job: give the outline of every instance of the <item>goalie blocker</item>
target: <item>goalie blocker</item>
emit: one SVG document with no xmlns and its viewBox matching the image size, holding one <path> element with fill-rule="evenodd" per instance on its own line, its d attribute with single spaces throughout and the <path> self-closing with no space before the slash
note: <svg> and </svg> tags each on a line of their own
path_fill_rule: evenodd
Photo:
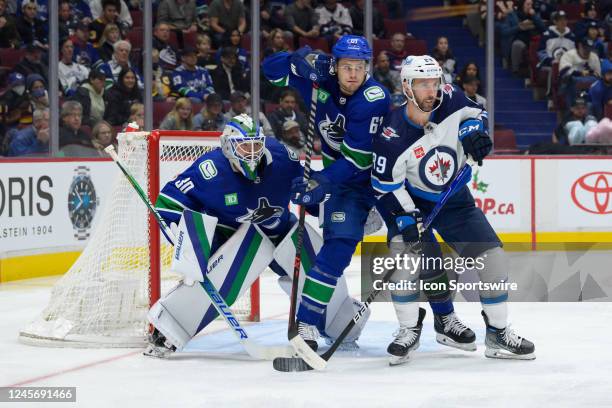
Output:
<svg viewBox="0 0 612 408">
<path fill-rule="evenodd" d="M 290 293 L 291 274 L 295 252 L 297 222 L 276 247 L 256 224 L 243 224 L 227 239 L 224 230 L 217 229 L 217 218 L 185 209 L 178 227 L 177 240 L 172 259 L 172 270 L 184 276 L 184 280 L 156 302 L 148 313 L 149 322 L 167 339 L 166 345 L 170 344 L 180 351 L 192 338 L 219 315 L 201 286 L 203 270 L 230 306 L 245 292 L 268 266 L 279 275 L 279 283 L 285 292 Z M 346 281 L 342 277 L 330 302 L 324 323 L 319 328 L 324 335 L 332 339 L 337 337 L 363 304 L 348 296 Z M 314 229 L 306 225 L 302 255 L 302 268 L 309 268 L 322 245 L 322 239 Z M 357 339 L 370 314 L 367 314 L 346 338 L 344 342 L 352 342 Z M 299 287 L 301 293 L 305 274 L 302 272 Z"/>
</svg>

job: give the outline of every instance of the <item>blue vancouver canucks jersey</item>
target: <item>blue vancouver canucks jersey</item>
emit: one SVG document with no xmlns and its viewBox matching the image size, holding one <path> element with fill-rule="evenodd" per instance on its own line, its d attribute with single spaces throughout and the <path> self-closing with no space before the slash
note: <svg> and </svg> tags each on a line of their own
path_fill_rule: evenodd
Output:
<svg viewBox="0 0 612 408">
<path fill-rule="evenodd" d="M 375 137 L 373 143 L 373 155 L 372 186 L 385 203 L 388 211 L 413 211 L 415 206 L 412 196 L 432 202 L 437 202 L 458 171 L 467 160 L 458 134 L 460 124 L 468 119 L 476 119 L 484 122 L 484 128 L 487 129 L 487 113 L 482 106 L 477 104 L 466 97 L 463 92 L 453 85 L 448 84 L 443 87 L 441 106 L 431 114 L 430 121 L 423 127 L 411 122 L 406 113 L 406 105 L 402 106 L 386 115 L 380 131 Z"/>
<path fill-rule="evenodd" d="M 302 175 L 302 167 L 297 156 L 273 138 L 266 138 L 266 149 L 263 159 L 264 163 L 258 168 L 258 179 L 253 182 L 234 170 L 220 148 L 211 151 L 204 154 L 182 173 L 163 187 L 156 203 L 156 208 L 167 223 L 178 223 L 185 208 L 204 213 L 218 218 L 218 226 L 235 230 L 243 223 L 256 223 L 268 237 L 274 238 L 285 234 L 289 230 L 290 218 L 288 207 L 290 195 L 290 187 L 292 179 Z"/>
<path fill-rule="evenodd" d="M 369 183 L 372 156 L 371 152 L 372 140 L 390 107 L 390 97 L 387 90 L 370 76 L 353 95 L 348 96 L 341 93 L 336 77 L 331 78 L 319 84 L 315 121 L 315 128 L 321 140 L 324 169 L 324 174 L 335 184 L 348 182 Z M 263 72 L 272 83 L 279 86 L 294 86 L 308 105 L 311 101 L 312 85 L 311 81 L 298 75 L 290 70 L 290 53 L 280 52 L 265 59 L 263 63 Z"/>
</svg>

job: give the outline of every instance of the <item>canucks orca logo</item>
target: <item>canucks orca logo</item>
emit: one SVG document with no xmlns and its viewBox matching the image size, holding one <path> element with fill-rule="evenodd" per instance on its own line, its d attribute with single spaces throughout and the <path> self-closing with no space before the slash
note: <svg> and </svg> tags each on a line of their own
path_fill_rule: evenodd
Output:
<svg viewBox="0 0 612 408">
<path fill-rule="evenodd" d="M 343 137 L 345 132 L 345 117 L 339 113 L 336 117 L 334 121 L 332 122 L 327 114 L 325 117 L 326 119 L 318 123 L 318 127 L 321 134 L 324 139 L 331 148 L 335 151 L 340 151 L 340 146 L 343 141 Z"/>
<path fill-rule="evenodd" d="M 278 206 L 271 206 L 267 198 L 265 197 L 260 197 L 258 201 L 258 207 L 253 210 L 247 208 L 248 213 L 237 218 L 236 217 L 236 222 L 245 223 L 261 224 L 261 226 L 272 229 L 279 225 L 281 221 L 280 218 L 284 211 L 282 207 Z"/>
</svg>

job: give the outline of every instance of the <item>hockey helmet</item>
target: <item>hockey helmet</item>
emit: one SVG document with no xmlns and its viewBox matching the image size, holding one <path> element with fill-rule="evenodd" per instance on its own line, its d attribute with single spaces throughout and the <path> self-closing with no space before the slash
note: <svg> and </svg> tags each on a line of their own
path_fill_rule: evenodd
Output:
<svg viewBox="0 0 612 408">
<path fill-rule="evenodd" d="M 250 180 L 254 181 L 257 177 L 257 168 L 265 152 L 265 137 L 261 127 L 257 128 L 257 125 L 249 115 L 245 114 L 241 114 L 232 118 L 225 126 L 222 134 L 220 137 L 220 142 L 223 153 L 228 160 L 232 163 L 234 167 Z"/>
<path fill-rule="evenodd" d="M 408 56 L 402 61 L 400 77 L 401 77 L 403 91 L 406 97 L 420 110 L 424 112 L 415 100 L 414 95 L 410 96 L 406 91 L 404 84 L 406 84 L 410 90 L 413 90 L 413 81 L 416 79 L 439 79 L 437 94 L 438 103 L 434 106 L 430 112 L 434 111 L 441 105 L 443 97 L 444 76 L 442 68 L 434 58 L 428 55 L 424 55 L 422 56 Z"/>
</svg>

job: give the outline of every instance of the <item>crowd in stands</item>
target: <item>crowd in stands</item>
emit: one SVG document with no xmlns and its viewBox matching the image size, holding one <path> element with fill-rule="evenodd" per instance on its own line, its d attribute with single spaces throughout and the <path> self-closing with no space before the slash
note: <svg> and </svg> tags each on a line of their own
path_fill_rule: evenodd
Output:
<svg viewBox="0 0 612 408">
<path fill-rule="evenodd" d="M 50 40 L 48 30 L 48 0 L 0 0 L 0 156 L 47 155 L 49 143 L 48 55 L 49 41 L 57 40 L 61 51 L 58 65 L 61 114 L 59 141 L 60 153 L 69 156 L 96 156 L 107 144 L 116 143 L 116 134 L 133 121 L 142 126 L 144 118 L 142 63 L 143 37 L 142 0 L 59 0 L 60 38 Z M 220 131 L 232 115 L 250 111 L 251 71 L 249 1 L 231 0 L 153 0 L 153 71 L 154 127 L 162 129 Z M 606 114 L 606 108 L 612 99 L 612 66 L 608 44 L 612 17 L 609 9 L 593 2 L 550 0 L 495 1 L 497 46 L 505 65 L 518 76 L 528 78 L 532 86 L 542 86 L 553 108 L 561 112 L 560 127 L 554 132 L 557 140 L 570 144 L 589 141 L 588 133 Z M 338 37 L 348 33 L 363 34 L 364 1 L 311 0 L 275 1 L 262 0 L 260 4 L 261 43 L 262 57 L 307 45 L 328 53 Z M 404 20 L 399 29 L 389 21 L 389 16 L 403 16 L 401 0 L 378 2 L 373 11 L 374 57 L 372 75 L 390 90 L 396 107 L 405 101 L 399 74 L 402 60 L 408 55 L 430 53 L 442 66 L 446 82 L 462 88 L 467 97 L 486 107 L 478 64 L 468 61 L 457 61 L 452 50 L 452 38 L 442 35 L 431 45 L 408 34 Z M 260 76 L 261 109 L 259 120 L 266 134 L 273 135 L 298 151 L 303 150 L 306 127 L 304 103 L 293 89 L 273 86 Z M 487 1 L 465 1 L 479 4 L 478 12 L 465 17 L 467 24 L 483 45 Z"/>
</svg>

